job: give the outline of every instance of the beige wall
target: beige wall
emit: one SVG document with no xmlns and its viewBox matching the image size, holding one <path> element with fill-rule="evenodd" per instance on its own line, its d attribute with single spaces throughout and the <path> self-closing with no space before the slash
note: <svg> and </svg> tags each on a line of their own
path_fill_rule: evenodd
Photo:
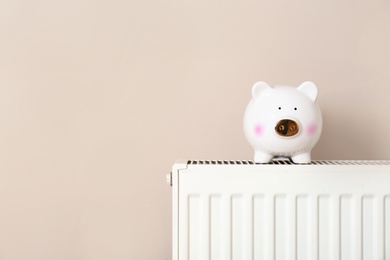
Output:
<svg viewBox="0 0 390 260">
<path fill-rule="evenodd" d="M 390 1 L 291 1 L 231 0 L 103 1 L 81 0 L 59 1 L 24 0 L 2 0 L 0 4 L 0 260 L 19 259 L 92 259 L 169 259 L 171 255 L 170 230 L 170 189 L 165 183 L 165 175 L 177 158 L 204 159 L 252 159 L 252 150 L 243 137 L 242 118 L 254 81 L 264 80 L 271 84 L 286 84 L 297 85 L 306 80 L 313 80 L 320 89 L 319 100 L 324 116 L 324 130 L 321 140 L 313 152 L 314 159 L 390 159 L 389 115 L 390 77 Z"/>
</svg>

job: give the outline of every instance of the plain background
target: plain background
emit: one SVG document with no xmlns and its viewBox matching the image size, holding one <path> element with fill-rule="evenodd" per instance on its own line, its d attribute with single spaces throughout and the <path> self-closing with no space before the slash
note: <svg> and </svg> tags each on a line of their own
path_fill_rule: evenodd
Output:
<svg viewBox="0 0 390 260">
<path fill-rule="evenodd" d="M 166 185 L 165 177 L 177 159 L 252 159 L 253 152 L 243 136 L 242 118 L 254 81 L 263 80 L 272 85 L 283 84 L 297 86 L 307 79 L 315 82 L 319 89 L 318 101 L 322 109 L 324 121 L 323 135 L 312 153 L 314 159 L 390 159 L 389 115 L 390 77 L 390 1 L 329 0 L 323 1 L 202 0 L 112 0 L 108 1 L 92 0 L 47 1 L 43 0 L 1 0 L 0 5 L 0 260 L 123 259 L 166 260 L 171 258 L 171 188 Z"/>
</svg>

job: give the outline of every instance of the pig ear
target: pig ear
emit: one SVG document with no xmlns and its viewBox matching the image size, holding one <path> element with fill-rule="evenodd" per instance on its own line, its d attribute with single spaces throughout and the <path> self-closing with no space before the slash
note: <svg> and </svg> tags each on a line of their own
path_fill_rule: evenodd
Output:
<svg viewBox="0 0 390 260">
<path fill-rule="evenodd" d="M 308 97 L 314 102 L 315 102 L 316 98 L 317 98 L 318 90 L 316 86 L 313 82 L 307 81 L 303 83 L 297 88 L 297 89 L 307 96 Z"/>
<path fill-rule="evenodd" d="M 252 88 L 252 94 L 253 98 L 257 98 L 265 91 L 272 88 L 273 87 L 269 86 L 266 82 L 260 81 L 255 83 Z"/>
</svg>

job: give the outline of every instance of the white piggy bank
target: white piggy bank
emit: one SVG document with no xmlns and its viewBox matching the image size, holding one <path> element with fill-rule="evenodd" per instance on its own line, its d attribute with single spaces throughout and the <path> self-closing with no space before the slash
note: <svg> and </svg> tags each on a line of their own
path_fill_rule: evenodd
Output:
<svg viewBox="0 0 390 260">
<path fill-rule="evenodd" d="M 257 163 L 266 163 L 271 161 L 273 157 L 290 157 L 294 163 L 310 163 L 311 159 L 310 152 L 317 142 L 321 134 L 322 128 L 322 118 L 320 108 L 315 102 L 318 91 L 314 83 L 307 81 L 296 88 L 288 86 L 280 86 L 270 87 L 266 82 L 259 82 L 255 83 L 252 89 L 252 99 L 246 109 L 244 117 L 244 132 L 247 139 L 255 151 L 254 160 Z"/>
</svg>

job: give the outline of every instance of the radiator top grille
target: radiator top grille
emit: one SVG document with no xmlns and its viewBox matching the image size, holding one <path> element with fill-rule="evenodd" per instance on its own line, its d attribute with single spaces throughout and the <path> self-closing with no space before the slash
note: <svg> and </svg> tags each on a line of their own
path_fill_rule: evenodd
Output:
<svg viewBox="0 0 390 260">
<path fill-rule="evenodd" d="M 287 158 L 277 158 L 268 163 L 260 164 L 262 163 L 256 163 L 250 160 L 188 160 L 186 164 L 195 165 L 303 165 L 301 164 L 296 164 Z M 390 165 L 390 160 L 315 160 L 308 164 L 302 164 L 305 165 Z"/>
</svg>

